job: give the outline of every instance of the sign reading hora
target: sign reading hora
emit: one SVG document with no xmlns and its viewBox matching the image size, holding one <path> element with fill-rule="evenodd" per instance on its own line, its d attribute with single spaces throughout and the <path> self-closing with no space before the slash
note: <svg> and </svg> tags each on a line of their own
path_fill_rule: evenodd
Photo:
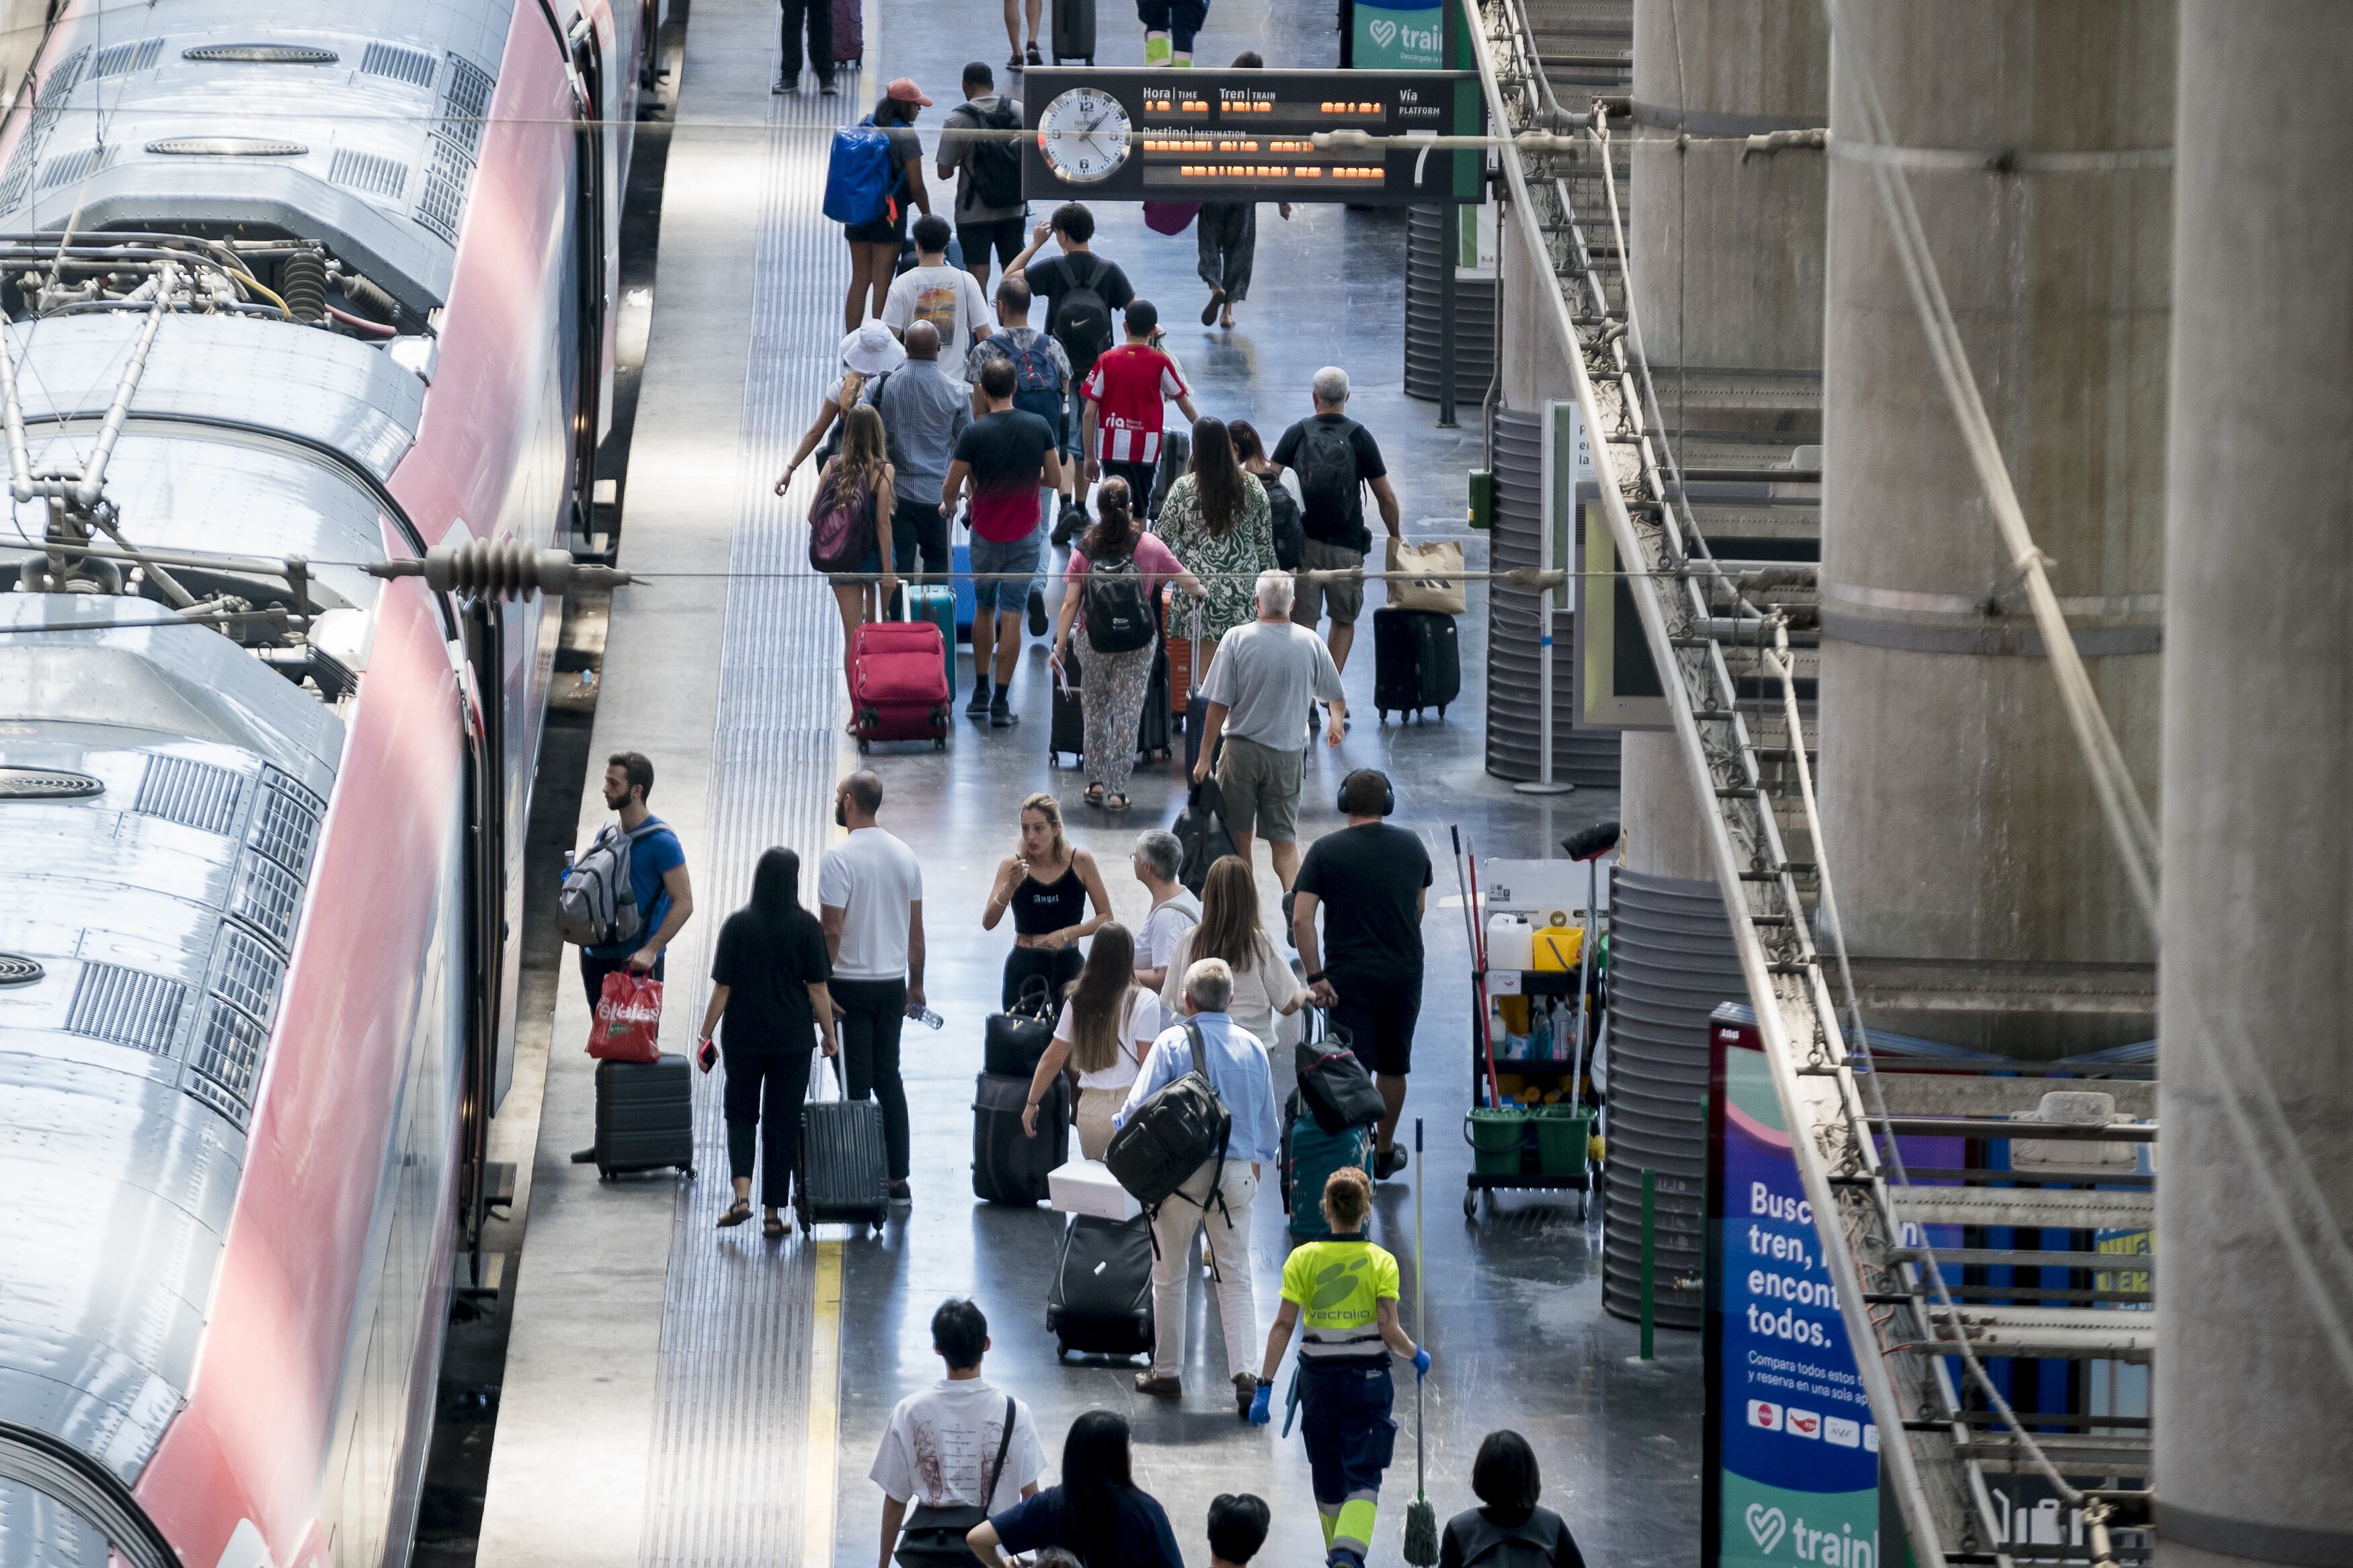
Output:
<svg viewBox="0 0 2353 1568">
<path fill-rule="evenodd" d="M 1024 195 L 1031 200 L 1326 201 L 1364 206 L 1478 201 L 1481 153 L 1391 145 L 1350 149 L 1316 146 L 1316 132 L 1358 130 L 1380 138 L 1415 132 L 1478 135 L 1485 121 L 1475 76 L 1472 72 L 1329 70 L 1129 70 L 1032 68 L 1025 77 Z"/>
</svg>

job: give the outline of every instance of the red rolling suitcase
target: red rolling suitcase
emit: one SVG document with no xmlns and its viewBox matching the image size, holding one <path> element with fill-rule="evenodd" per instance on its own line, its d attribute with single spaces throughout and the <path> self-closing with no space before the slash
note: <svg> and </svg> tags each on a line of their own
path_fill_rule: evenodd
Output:
<svg viewBox="0 0 2353 1568">
<path fill-rule="evenodd" d="M 926 622 L 869 622 L 858 627 L 853 638 L 851 662 L 853 712 L 859 746 L 863 752 L 874 742 L 930 740 L 937 749 L 944 749 L 949 730 L 951 695 L 945 673 L 945 649 L 937 623 Z"/>
</svg>

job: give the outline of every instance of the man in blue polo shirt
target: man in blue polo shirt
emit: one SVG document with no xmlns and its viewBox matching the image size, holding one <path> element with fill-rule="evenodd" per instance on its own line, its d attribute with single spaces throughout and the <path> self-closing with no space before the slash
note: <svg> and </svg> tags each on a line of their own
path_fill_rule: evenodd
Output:
<svg viewBox="0 0 2353 1568">
<path fill-rule="evenodd" d="M 625 967 L 662 979 L 664 952 L 693 912 L 693 901 L 681 845 L 674 833 L 649 813 L 646 802 L 654 780 L 653 765 L 641 752 L 623 752 L 610 755 L 602 787 L 605 803 L 617 812 L 623 831 L 632 836 L 629 879 L 638 906 L 646 914 L 638 935 L 620 942 L 583 947 L 580 959 L 581 973 L 591 1010 L 595 1008 L 607 975 Z"/>
</svg>

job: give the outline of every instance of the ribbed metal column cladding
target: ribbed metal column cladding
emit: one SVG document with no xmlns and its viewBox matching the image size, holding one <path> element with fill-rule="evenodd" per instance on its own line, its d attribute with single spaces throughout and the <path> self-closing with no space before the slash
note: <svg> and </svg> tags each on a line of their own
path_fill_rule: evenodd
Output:
<svg viewBox="0 0 2353 1568">
<path fill-rule="evenodd" d="M 1712 882 L 1644 875 L 1621 869 L 1614 872 L 1609 958 L 1608 1157 L 1604 1173 L 1604 1306 L 1611 1314 L 1632 1320 L 1641 1310 L 1641 1171 L 1655 1171 L 1655 1321 L 1665 1326 L 1697 1330 L 1703 1315 L 1702 1269 L 1704 1242 L 1705 1116 L 1709 1016 L 1718 1005 L 1747 997 L 1718 888 Z"/>
<path fill-rule="evenodd" d="M 1433 402 L 1440 396 L 1442 354 L 1440 287 L 1441 220 L 1460 211 L 1455 207 L 1415 206 L 1408 212 L 1404 389 L 1409 396 Z M 1487 397 L 1495 367 L 1497 284 L 1493 277 L 1482 279 L 1458 278 L 1456 296 L 1455 361 L 1455 397 L 1463 409 L 1474 409 Z"/>
<path fill-rule="evenodd" d="M 1515 782 L 1537 779 L 1541 762 L 1540 594 L 1497 582 L 1490 584 L 1485 769 L 1493 776 Z M 1500 407 L 1494 411 L 1495 515 L 1490 539 L 1492 569 L 1541 565 L 1542 483 L 1541 416 Z M 1572 616 L 1559 612 L 1554 616 L 1554 757 L 1555 779 L 1608 790 L 1618 788 L 1620 744 L 1616 731 L 1574 729 Z"/>
</svg>

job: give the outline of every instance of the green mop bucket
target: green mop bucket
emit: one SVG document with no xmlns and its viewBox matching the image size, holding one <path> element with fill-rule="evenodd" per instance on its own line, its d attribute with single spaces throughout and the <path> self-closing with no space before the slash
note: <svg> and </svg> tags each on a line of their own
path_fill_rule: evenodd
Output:
<svg viewBox="0 0 2353 1568">
<path fill-rule="evenodd" d="M 1522 1151 L 1528 1124 L 1534 1119 L 1531 1112 L 1519 1107 L 1473 1108 L 1465 1117 L 1465 1136 L 1473 1152 L 1473 1173 L 1482 1175 L 1517 1175 L 1522 1170 Z"/>
<path fill-rule="evenodd" d="M 1581 1107 L 1556 1105 L 1544 1107 L 1536 1119 L 1535 1129 L 1541 1172 L 1547 1176 L 1579 1176 L 1586 1171 L 1592 1119 L 1590 1111 Z"/>
</svg>

